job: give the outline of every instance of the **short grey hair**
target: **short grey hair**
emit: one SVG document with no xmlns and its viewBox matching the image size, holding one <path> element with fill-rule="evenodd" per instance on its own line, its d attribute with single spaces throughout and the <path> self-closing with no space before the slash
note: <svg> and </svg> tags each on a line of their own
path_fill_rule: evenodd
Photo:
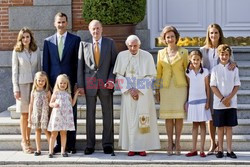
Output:
<svg viewBox="0 0 250 167">
<path fill-rule="evenodd" d="M 131 35 L 129 36 L 128 36 L 125 42 L 125 43 L 128 47 L 128 43 L 131 41 L 137 41 L 140 46 L 141 44 L 141 42 L 139 38 L 137 38 L 139 37 L 135 35 Z"/>
</svg>

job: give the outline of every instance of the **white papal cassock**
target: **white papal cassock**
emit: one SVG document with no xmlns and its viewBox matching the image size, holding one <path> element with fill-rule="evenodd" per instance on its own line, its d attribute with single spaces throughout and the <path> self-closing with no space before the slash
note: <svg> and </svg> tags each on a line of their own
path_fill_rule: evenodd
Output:
<svg viewBox="0 0 250 167">
<path fill-rule="evenodd" d="M 156 74 L 155 66 L 154 61 L 152 55 L 148 52 L 140 49 L 136 55 L 132 55 L 128 50 L 120 52 L 118 55 L 115 65 L 113 73 L 116 74 L 117 82 L 119 84 L 122 94 L 121 106 L 120 121 L 119 145 L 123 149 L 131 151 L 144 151 L 148 150 L 159 149 L 160 145 L 159 134 L 157 126 L 157 121 L 155 105 L 153 93 L 152 88 L 152 82 Z M 145 115 L 143 114 L 149 115 L 150 125 L 150 129 L 149 133 L 141 133 L 139 130 L 139 115 Z M 128 91 L 132 87 L 137 88 L 140 92 L 138 101 L 133 99 Z"/>
</svg>

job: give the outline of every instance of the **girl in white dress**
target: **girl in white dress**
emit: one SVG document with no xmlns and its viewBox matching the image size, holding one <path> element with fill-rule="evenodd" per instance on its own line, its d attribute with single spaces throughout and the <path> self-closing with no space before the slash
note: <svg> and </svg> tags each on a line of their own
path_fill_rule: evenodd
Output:
<svg viewBox="0 0 250 167">
<path fill-rule="evenodd" d="M 198 131 L 199 125 L 200 127 L 201 143 L 200 156 L 202 157 L 206 157 L 205 153 L 204 152 L 204 148 L 206 133 L 206 121 L 211 120 L 211 114 L 209 108 L 209 97 L 210 93 L 209 86 L 209 73 L 207 69 L 203 68 L 201 63 L 202 59 L 202 55 L 200 51 L 199 50 L 195 50 L 190 53 L 190 54 L 189 58 L 190 62 L 187 68 L 186 74 L 189 85 L 189 92 L 188 103 L 188 114 L 187 119 L 189 122 L 193 122 L 192 137 L 193 135 L 193 147 L 192 151 L 186 154 L 187 157 L 198 155 L 196 147 L 197 143 Z M 192 64 L 192 69 L 191 71 L 189 66 Z"/>
<path fill-rule="evenodd" d="M 50 139 L 50 132 L 47 131 L 48 124 L 49 120 L 49 101 L 51 97 L 51 93 L 49 89 L 48 77 L 44 71 L 40 71 L 35 74 L 32 90 L 30 97 L 29 112 L 28 126 L 33 129 L 35 129 L 36 145 L 37 151 L 33 155 L 37 156 L 41 155 L 41 131 L 43 130 L 47 138 L 48 143 Z"/>
<path fill-rule="evenodd" d="M 57 77 L 57 78 L 56 82 L 51 99 L 49 106 L 53 108 L 52 111 L 48 127 L 48 131 L 51 131 L 51 136 L 49 146 L 49 158 L 53 158 L 53 149 L 58 132 L 60 132 L 61 142 L 61 155 L 64 157 L 68 157 L 68 155 L 65 151 L 67 131 L 74 131 L 75 129 L 73 114 L 73 110 L 72 106 L 74 106 L 76 102 L 78 96 L 79 90 L 76 91 L 73 100 L 72 100 L 70 88 L 70 83 L 68 78 L 66 74 L 62 74 Z"/>
</svg>

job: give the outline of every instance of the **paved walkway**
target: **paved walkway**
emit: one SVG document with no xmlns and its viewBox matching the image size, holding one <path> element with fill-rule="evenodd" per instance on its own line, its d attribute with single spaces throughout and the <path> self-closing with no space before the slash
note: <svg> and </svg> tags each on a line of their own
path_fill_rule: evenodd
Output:
<svg viewBox="0 0 250 167">
<path fill-rule="evenodd" d="M 47 151 L 42 152 L 41 156 L 36 157 L 32 154 L 25 154 L 20 151 L 0 151 L 0 165 L 49 165 L 47 166 L 56 165 L 64 165 L 62 166 L 72 165 L 76 166 L 81 164 L 90 165 L 113 166 L 111 165 L 136 165 L 134 166 L 143 165 L 161 165 L 165 164 L 172 165 L 217 165 L 239 165 L 250 166 L 250 152 L 236 152 L 238 159 L 232 159 L 227 157 L 221 158 L 223 159 L 218 159 L 214 156 L 207 156 L 206 158 L 202 158 L 198 156 L 192 157 L 185 157 L 185 152 L 178 156 L 175 155 L 171 156 L 167 156 L 165 152 L 158 151 L 152 152 L 148 152 L 148 155 L 145 157 L 136 156 L 132 157 L 128 157 L 126 152 L 120 151 L 115 153 L 116 156 L 107 155 L 102 152 L 98 152 L 98 151 L 91 155 L 84 155 L 82 151 L 75 154 L 69 154 L 69 157 L 64 158 L 59 154 L 55 155 L 54 158 L 48 158 Z"/>
</svg>

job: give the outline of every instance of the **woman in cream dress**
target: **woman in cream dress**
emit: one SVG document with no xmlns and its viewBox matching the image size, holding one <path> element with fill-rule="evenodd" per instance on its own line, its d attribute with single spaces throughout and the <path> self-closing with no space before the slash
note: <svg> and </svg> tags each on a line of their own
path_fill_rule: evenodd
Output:
<svg viewBox="0 0 250 167">
<path fill-rule="evenodd" d="M 21 144 L 23 152 L 28 153 L 33 153 L 30 143 L 30 128 L 28 128 L 28 113 L 30 97 L 30 94 L 35 73 L 41 70 L 41 64 L 40 51 L 35 42 L 32 32 L 28 28 L 24 27 L 20 31 L 18 35 L 16 44 L 13 51 L 12 58 L 12 76 L 13 90 L 14 96 L 16 100 L 16 112 L 21 113 L 20 121 L 20 125 L 22 138 Z"/>
<path fill-rule="evenodd" d="M 160 118 L 165 120 L 165 124 L 167 132 L 168 140 L 168 144 L 167 151 L 168 155 L 172 155 L 174 150 L 175 150 L 176 155 L 180 155 L 181 151 L 180 142 L 180 138 L 182 130 L 183 124 L 183 118 L 185 117 L 184 106 L 187 99 L 187 82 L 185 74 L 185 70 L 188 64 L 188 52 L 186 49 L 176 46 L 179 39 L 179 34 L 175 27 L 171 26 L 168 26 L 163 29 L 161 36 L 163 40 L 168 46 L 158 52 L 157 67 L 156 93 L 156 100 L 160 102 Z M 173 134 L 175 128 L 175 145 L 173 139 Z"/>
</svg>

